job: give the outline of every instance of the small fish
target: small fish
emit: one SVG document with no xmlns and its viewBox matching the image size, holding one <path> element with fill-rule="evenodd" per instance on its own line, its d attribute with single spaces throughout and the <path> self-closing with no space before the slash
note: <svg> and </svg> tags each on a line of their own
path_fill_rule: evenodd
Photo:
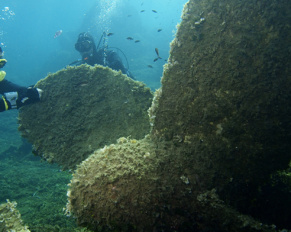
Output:
<svg viewBox="0 0 291 232">
<path fill-rule="evenodd" d="M 152 68 L 154 67 L 151 65 L 147 65 L 147 67 Z"/>
<path fill-rule="evenodd" d="M 160 57 L 158 57 L 153 60 L 155 62 L 160 59 L 163 59 Z"/>
<path fill-rule="evenodd" d="M 138 43 L 140 42 L 140 40 L 136 40 L 133 42 Z"/>
<path fill-rule="evenodd" d="M 157 11 L 156 10 L 152 10 L 152 12 L 157 13 Z"/>
<path fill-rule="evenodd" d="M 131 17 L 133 15 L 128 14 L 130 15 L 127 15 L 127 17 Z"/>
<path fill-rule="evenodd" d="M 155 48 L 155 51 L 159 59 L 160 55 L 159 57 L 159 52 L 158 48 Z"/>
<path fill-rule="evenodd" d="M 144 10 L 139 11 L 142 13 L 146 11 Z"/>
<path fill-rule="evenodd" d="M 161 32 L 162 30 L 163 29 L 158 29 L 157 32 Z"/>
<path fill-rule="evenodd" d="M 125 39 L 130 40 L 135 40 L 131 37 L 128 37 Z"/>
<path fill-rule="evenodd" d="M 111 36 L 115 34 L 113 33 L 108 33 L 107 36 Z"/>
<path fill-rule="evenodd" d="M 62 30 L 59 30 L 55 32 L 54 38 L 60 37 L 59 36 L 62 34 Z"/>
</svg>

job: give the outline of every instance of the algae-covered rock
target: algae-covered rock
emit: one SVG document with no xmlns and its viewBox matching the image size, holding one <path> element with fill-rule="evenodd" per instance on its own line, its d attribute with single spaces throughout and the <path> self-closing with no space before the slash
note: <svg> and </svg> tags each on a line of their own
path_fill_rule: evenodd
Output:
<svg viewBox="0 0 291 232">
<path fill-rule="evenodd" d="M 189 2 L 184 9 L 183 20 L 178 30 L 177 35 L 171 45 L 171 51 L 168 64 L 165 65 L 162 81 L 162 90 L 157 96 L 150 111 L 153 125 L 152 134 L 154 138 L 172 141 L 193 156 L 200 156 L 203 161 L 199 177 L 206 186 L 216 188 L 220 197 L 240 211 L 254 216 L 269 223 L 274 223 L 282 227 L 287 226 L 291 227 L 290 220 L 290 207 L 291 203 L 289 191 L 284 185 L 277 189 L 273 188 L 282 184 L 270 179 L 277 171 L 287 169 L 291 156 L 291 90 L 291 29 L 291 2 L 286 0 L 272 1 L 233 0 L 235 1 L 198 0 Z"/>
<path fill-rule="evenodd" d="M 119 139 L 117 144 L 112 144 L 96 151 L 90 156 L 78 167 L 70 184 L 71 188 L 68 192 L 68 196 L 70 200 L 67 206 L 68 213 L 73 213 L 77 218 L 80 225 L 87 226 L 91 229 L 97 228 L 101 231 L 108 229 L 107 225 L 111 225 L 116 231 L 129 229 L 135 225 L 128 223 L 134 218 L 138 226 L 141 222 L 141 229 L 145 224 L 152 225 L 156 217 L 151 214 L 155 212 L 156 204 L 162 196 L 159 193 L 160 179 L 157 170 L 159 166 L 159 152 L 151 141 L 148 136 L 142 140 L 131 140 L 123 137 Z"/>
<path fill-rule="evenodd" d="M 23 223 L 21 219 L 21 216 L 19 212 L 16 208 L 17 204 L 16 202 L 10 202 L 8 199 L 7 202 L 0 205 L 0 231 L 3 232 L 11 231 L 24 232 L 28 232 L 30 231 L 27 226 L 23 225 Z"/>
<path fill-rule="evenodd" d="M 276 226 L 267 226 L 257 221 L 269 224 L 278 224 L 279 228 L 290 227 L 290 202 L 282 202 L 279 207 L 270 178 L 276 171 L 287 168 L 291 157 L 290 146 L 290 121 L 291 109 L 290 105 L 291 59 L 290 47 L 291 41 L 291 2 L 286 0 L 276 1 L 228 0 L 191 0 L 185 6 L 181 22 L 176 37 L 172 43 L 169 61 L 164 70 L 161 89 L 156 92 L 152 106 L 149 111 L 152 128 L 150 136 L 143 140 L 109 146 L 97 151 L 79 166 L 71 182 L 67 210 L 77 217 L 79 223 L 99 231 L 113 230 L 118 231 L 277 231 Z M 253 214 L 254 218 L 241 213 Z M 147 153 L 151 159 L 145 159 Z"/>
<path fill-rule="evenodd" d="M 19 129 L 24 137 L 28 139 L 34 146 L 34 152 L 51 162 L 55 162 L 62 165 L 65 168 L 73 168 L 96 149 L 115 142 L 117 138 L 124 136 L 131 136 L 132 138 L 141 139 L 149 132 L 149 122 L 147 112 L 152 100 L 152 94 L 149 88 L 140 82 L 134 81 L 121 73 L 101 66 L 92 67 L 87 65 L 83 65 L 76 67 L 69 67 L 54 74 L 50 74 L 44 79 L 39 81 L 36 86 L 44 90 L 41 102 L 27 106 L 22 108 L 19 115 Z"/>
</svg>

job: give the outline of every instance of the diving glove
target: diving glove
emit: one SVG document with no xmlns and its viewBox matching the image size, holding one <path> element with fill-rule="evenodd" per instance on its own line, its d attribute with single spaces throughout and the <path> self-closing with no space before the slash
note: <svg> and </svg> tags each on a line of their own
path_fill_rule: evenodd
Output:
<svg viewBox="0 0 291 232">
<path fill-rule="evenodd" d="M 5 59 L 0 59 L 0 68 L 3 68 L 7 62 L 7 60 Z"/>
<path fill-rule="evenodd" d="M 17 92 L 12 92 L 4 93 L 5 100 L 9 103 L 9 109 L 13 109 L 17 108 L 18 109 L 23 106 L 26 105 L 33 103 L 34 103 L 40 100 L 41 95 L 43 91 L 41 90 L 42 89 L 29 87 L 30 88 L 25 89 L 22 89 Z"/>
</svg>

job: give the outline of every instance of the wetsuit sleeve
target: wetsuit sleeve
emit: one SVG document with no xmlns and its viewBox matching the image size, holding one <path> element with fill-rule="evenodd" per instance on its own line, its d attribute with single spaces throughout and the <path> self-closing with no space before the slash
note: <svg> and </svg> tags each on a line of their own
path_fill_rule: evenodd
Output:
<svg viewBox="0 0 291 232">
<path fill-rule="evenodd" d="M 9 92 L 16 92 L 20 91 L 20 92 L 25 90 L 26 88 L 15 84 L 4 79 L 5 80 L 0 81 L 0 93 L 3 94 Z M 10 102 L 6 100 L 4 96 L 1 96 L 0 99 L 0 112 L 8 110 L 12 107 L 11 106 Z"/>
<path fill-rule="evenodd" d="M 9 105 L 9 104 L 3 96 L 0 98 L 0 112 L 8 110 L 10 106 Z"/>
<path fill-rule="evenodd" d="M 23 87 L 15 84 L 4 79 L 0 83 L 0 93 L 3 94 L 7 92 L 14 92 L 23 91 L 27 88 L 25 87 Z"/>
<path fill-rule="evenodd" d="M 4 95 L 0 98 L 0 112 L 12 109 L 19 108 L 24 105 L 30 104 L 40 100 L 40 96 L 38 90 L 35 88 L 29 88 L 20 86 L 6 80 L 2 80 L 0 83 L 0 93 Z"/>
</svg>

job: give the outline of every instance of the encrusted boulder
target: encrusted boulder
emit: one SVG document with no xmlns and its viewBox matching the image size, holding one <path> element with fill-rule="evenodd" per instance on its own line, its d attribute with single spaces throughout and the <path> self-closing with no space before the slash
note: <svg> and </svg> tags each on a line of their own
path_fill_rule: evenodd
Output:
<svg viewBox="0 0 291 232">
<path fill-rule="evenodd" d="M 288 187 L 274 178 L 279 170 L 287 169 L 291 158 L 291 123 L 291 55 L 290 51 L 291 37 L 291 2 L 286 0 L 272 1 L 263 0 L 255 2 L 251 0 L 220 1 L 212 0 L 189 1 L 185 6 L 182 21 L 178 29 L 177 36 L 172 42 L 169 62 L 165 66 L 162 81 L 162 89 L 155 98 L 151 118 L 154 125 L 152 132 L 153 137 L 173 142 L 187 151 L 187 157 L 200 156 L 200 170 L 206 170 L 198 173 L 195 167 L 191 172 L 196 172 L 206 186 L 216 188 L 218 193 L 221 198 L 242 212 L 251 214 L 256 217 L 268 222 L 283 226 L 289 223 L 290 211 L 287 205 L 291 204 Z"/>
<path fill-rule="evenodd" d="M 88 157 L 94 150 L 115 142 L 117 138 L 124 136 L 139 139 L 143 138 L 150 130 L 149 122 L 147 111 L 151 104 L 152 98 L 152 93 L 143 83 L 133 80 L 119 72 L 113 70 L 102 66 L 94 66 L 83 65 L 76 67 L 68 67 L 53 74 L 49 74 L 46 78 L 39 81 L 35 86 L 44 90 L 41 102 L 29 105 L 21 109 L 19 115 L 19 129 L 23 137 L 27 138 L 33 145 L 35 153 L 49 161 L 58 163 L 65 169 L 74 169 L 76 165 Z"/>
<path fill-rule="evenodd" d="M 8 199 L 7 202 L 0 205 L 0 231 L 3 232 L 11 231 L 24 232 L 30 232 L 30 231 L 27 226 L 23 225 L 23 223 L 21 219 L 21 216 L 19 212 L 16 208 L 17 204 L 16 202 L 10 202 Z"/>
</svg>

